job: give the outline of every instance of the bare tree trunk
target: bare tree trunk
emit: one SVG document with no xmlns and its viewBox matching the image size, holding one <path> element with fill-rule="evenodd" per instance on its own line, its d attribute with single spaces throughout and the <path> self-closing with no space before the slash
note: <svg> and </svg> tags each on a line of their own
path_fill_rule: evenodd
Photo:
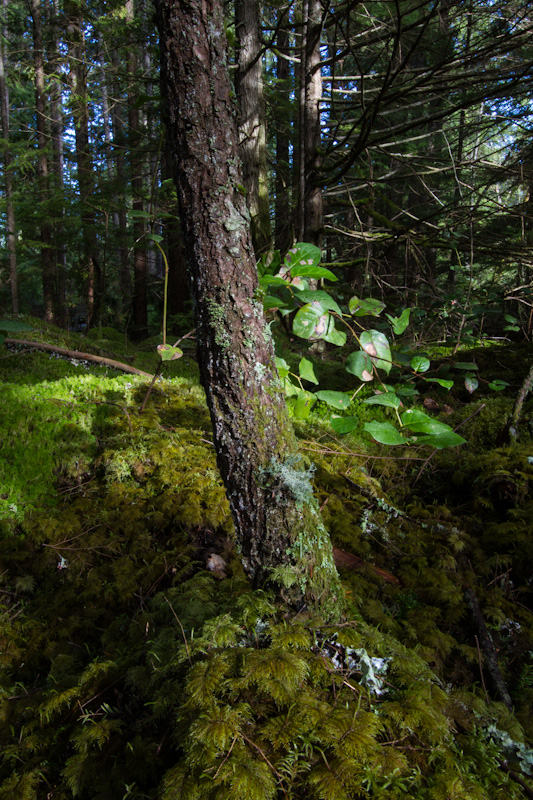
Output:
<svg viewBox="0 0 533 800">
<path fill-rule="evenodd" d="M 13 314 L 19 314 L 19 301 L 17 267 L 15 217 L 13 201 L 13 192 L 11 170 L 12 159 L 9 144 L 9 94 L 6 75 L 7 54 L 3 42 L 7 42 L 5 23 L 7 11 L 7 0 L 3 0 L 3 17 L 0 35 L 0 96 L 2 131 L 2 137 L 4 141 L 3 156 L 7 230 L 6 234 L 9 270 L 12 307 Z"/>
<path fill-rule="evenodd" d="M 70 0 L 65 5 L 65 11 L 68 17 L 70 70 L 76 150 L 77 173 L 82 209 L 81 215 L 84 250 L 82 263 L 87 271 L 87 329 L 99 323 L 101 301 L 103 290 L 96 235 L 96 216 L 94 207 L 95 185 L 92 155 L 89 138 L 89 115 L 86 54 L 80 9 L 77 4 Z"/>
<path fill-rule="evenodd" d="M 284 253 L 289 249 L 292 244 L 290 200 L 290 183 L 289 154 L 291 121 L 288 116 L 290 68 L 288 60 L 283 57 L 289 47 L 289 30 L 283 25 L 279 28 L 277 48 L 278 49 L 277 66 L 278 91 L 285 102 L 281 103 L 281 111 L 278 106 L 274 106 L 273 111 L 276 122 L 276 159 L 275 182 L 275 248 Z"/>
<path fill-rule="evenodd" d="M 64 182 L 63 118 L 61 108 L 61 92 L 63 84 L 63 60 L 58 43 L 59 19 L 58 0 L 53 0 L 51 26 L 53 33 L 53 68 L 54 82 L 50 95 L 51 136 L 52 144 L 52 167 L 54 178 L 54 190 L 59 191 L 63 195 Z M 63 233 L 64 202 L 56 216 L 60 217 L 54 224 L 54 257 L 57 289 L 56 294 L 56 315 L 58 323 L 62 326 L 67 327 L 68 323 L 66 275 L 66 251 Z"/>
<path fill-rule="evenodd" d="M 129 44 L 127 68 L 128 74 L 128 122 L 129 134 L 128 139 L 130 156 L 132 200 L 132 211 L 140 213 L 144 212 L 143 187 L 143 160 L 138 153 L 141 139 L 140 132 L 140 116 L 139 109 L 136 104 L 135 78 L 137 70 L 137 62 L 135 44 L 133 39 Z M 134 239 L 133 252 L 134 265 L 133 312 L 135 331 L 135 336 L 140 339 L 148 336 L 147 299 L 147 265 L 145 236 L 146 232 L 145 222 L 142 216 L 134 216 L 133 225 L 133 235 Z M 133 0 L 126 0 L 126 21 L 129 25 L 130 30 L 133 30 L 134 14 L 134 7 Z"/>
<path fill-rule="evenodd" d="M 319 176 L 321 167 L 320 144 L 320 106 L 322 94 L 322 83 L 320 67 L 320 42 L 322 27 L 322 10 L 320 0 L 308 0 L 305 43 L 305 86 L 303 140 L 305 188 L 304 193 L 304 240 L 321 248 L 323 225 L 323 208 L 322 191 L 319 185 Z"/>
<path fill-rule="evenodd" d="M 45 90 L 44 55 L 41 10 L 41 0 L 32 0 L 31 4 L 33 35 L 33 53 L 35 76 L 36 122 L 38 151 L 37 158 L 37 190 L 40 203 L 40 228 L 41 262 L 44 308 L 44 318 L 46 322 L 53 323 L 55 318 L 54 306 L 55 302 L 55 281 L 52 240 L 52 228 L 49 218 L 49 174 L 46 150 L 47 142 Z"/>
<path fill-rule="evenodd" d="M 271 584 L 293 605 L 324 603 L 332 614 L 339 613 L 340 586 L 333 560 L 331 542 L 323 526 L 312 491 L 309 474 L 301 460 L 275 370 L 273 347 L 260 300 L 255 299 L 258 285 L 245 198 L 239 190 L 242 179 L 238 159 L 237 134 L 227 73 L 222 0 L 156 0 L 162 57 L 162 94 L 167 100 L 167 119 L 187 257 L 191 274 L 197 321 L 198 359 L 212 419 L 219 468 L 228 493 L 244 569 L 256 586 Z"/>
<path fill-rule="evenodd" d="M 255 0 L 235 0 L 236 53 L 237 67 L 235 78 L 235 86 L 239 110 L 240 150 L 243 172 L 243 180 L 247 193 L 247 202 L 250 213 L 252 241 L 256 255 L 267 252 L 272 245 L 269 203 L 266 140 L 266 121 L 263 82 L 259 17 L 260 4 Z"/>
</svg>

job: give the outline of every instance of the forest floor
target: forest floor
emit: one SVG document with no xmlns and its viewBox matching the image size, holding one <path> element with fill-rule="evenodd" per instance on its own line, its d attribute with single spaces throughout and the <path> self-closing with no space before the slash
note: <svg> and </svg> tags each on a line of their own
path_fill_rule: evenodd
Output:
<svg viewBox="0 0 533 800">
<path fill-rule="evenodd" d="M 295 422 L 303 457 L 315 465 L 315 492 L 336 551 L 349 603 L 349 620 L 334 629 L 303 614 L 291 619 L 266 596 L 247 587 L 233 543 L 230 512 L 216 467 L 211 428 L 191 344 L 180 361 L 168 362 L 148 398 L 149 378 L 31 348 L 2 347 L 0 357 L 0 799 L 80 798 L 89 800 L 310 797 L 334 798 L 533 798 L 533 616 L 533 398 L 526 397 L 513 436 L 507 424 L 531 365 L 532 345 L 507 342 L 460 353 L 461 362 L 475 365 L 476 390 L 461 380 L 449 392 L 436 384 L 415 400 L 428 412 L 461 433 L 467 444 L 442 450 L 377 445 L 362 431 L 365 419 L 388 419 L 393 410 L 353 404 L 362 426 L 343 438 L 331 432 L 328 409 L 319 403 L 307 420 Z M 49 328 L 36 321 L 28 338 L 129 363 L 150 374 L 157 369 L 156 339 L 135 347 L 111 327 L 97 330 L 84 337 Z M 321 371 L 326 382 L 337 372 L 326 360 Z"/>
</svg>

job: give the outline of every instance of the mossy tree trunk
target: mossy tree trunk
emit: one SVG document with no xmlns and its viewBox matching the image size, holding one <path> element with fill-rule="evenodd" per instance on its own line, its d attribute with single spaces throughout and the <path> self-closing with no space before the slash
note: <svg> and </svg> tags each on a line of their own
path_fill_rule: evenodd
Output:
<svg viewBox="0 0 533 800">
<path fill-rule="evenodd" d="M 323 604 L 336 609 L 341 593 L 329 539 L 312 494 L 310 471 L 301 460 L 275 369 L 273 347 L 260 300 L 247 211 L 238 156 L 238 142 L 230 84 L 226 68 L 226 44 L 221 0 L 155 0 L 161 43 L 162 67 L 162 94 L 167 103 L 167 119 L 186 250 L 197 317 L 198 358 L 212 420 L 219 468 L 227 490 L 245 571 L 256 586 L 273 585 L 292 606 Z"/>
</svg>

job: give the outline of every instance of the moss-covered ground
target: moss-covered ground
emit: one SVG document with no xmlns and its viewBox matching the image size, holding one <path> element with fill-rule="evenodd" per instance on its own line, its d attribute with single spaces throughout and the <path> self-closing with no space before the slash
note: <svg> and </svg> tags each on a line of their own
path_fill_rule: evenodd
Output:
<svg viewBox="0 0 533 800">
<path fill-rule="evenodd" d="M 216 467 L 209 420 L 192 353 L 166 367 L 141 414 L 149 380 L 33 351 L 0 351 L 0 800 L 157 800 L 308 798 L 479 800 L 531 797 L 533 790 L 533 621 L 531 616 L 533 547 L 533 455 L 531 399 L 522 408 L 518 441 L 501 434 L 531 363 L 531 347 L 511 345 L 460 356 L 479 365 L 480 387 L 472 396 L 463 388 L 446 392 L 437 386 L 425 406 L 467 438 L 467 446 L 439 451 L 380 447 L 360 433 L 341 438 L 332 435 L 321 407 L 297 427 L 303 456 L 315 464 L 315 492 L 334 546 L 363 560 L 342 570 L 350 614 L 335 627 L 305 613 L 288 616 L 268 595 L 249 589 L 232 543 L 232 522 Z M 84 338 L 34 324 L 32 338 L 124 361 L 152 373 L 158 364 L 150 341 L 135 350 L 122 333 L 103 328 Z M 502 392 L 487 389 L 496 377 L 509 384 Z M 363 421 L 370 407 L 357 407 Z M 372 416 L 391 412 L 372 408 Z"/>
</svg>

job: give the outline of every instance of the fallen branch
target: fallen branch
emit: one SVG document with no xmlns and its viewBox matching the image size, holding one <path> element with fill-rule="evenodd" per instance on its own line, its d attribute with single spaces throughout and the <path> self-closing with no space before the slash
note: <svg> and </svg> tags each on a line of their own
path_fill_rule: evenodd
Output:
<svg viewBox="0 0 533 800">
<path fill-rule="evenodd" d="M 111 367 L 118 370 L 131 374 L 139 375 L 143 377 L 152 378 L 152 374 L 143 371 L 124 363 L 107 358 L 91 354 L 68 349 L 45 343 L 11 338 L 7 338 L 4 340 L 6 344 L 19 345 L 57 353 L 62 356 L 89 361 Z"/>
</svg>

